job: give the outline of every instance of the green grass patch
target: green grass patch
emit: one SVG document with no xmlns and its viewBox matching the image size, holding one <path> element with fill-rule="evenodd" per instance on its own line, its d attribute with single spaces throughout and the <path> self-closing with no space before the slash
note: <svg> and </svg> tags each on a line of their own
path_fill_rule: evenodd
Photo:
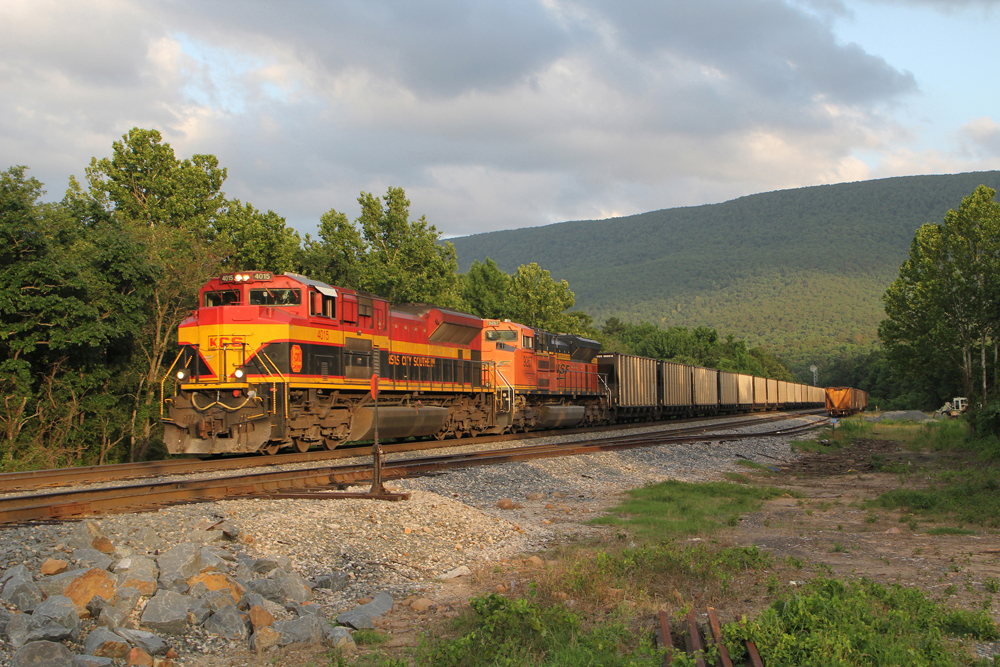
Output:
<svg viewBox="0 0 1000 667">
<path fill-rule="evenodd" d="M 997 627 L 985 612 L 950 609 L 929 600 L 921 591 L 896 585 L 888 587 L 863 579 L 852 583 L 820 578 L 812 581 L 800 592 L 779 599 L 752 621 L 727 624 L 724 628 L 726 643 L 734 662 L 745 656 L 742 640 L 754 640 L 765 664 L 770 666 L 839 667 L 862 665 L 875 667 L 903 665 L 918 667 L 934 665 L 944 667 L 989 663 L 972 661 L 952 637 L 992 640 L 1000 637 Z"/>
<path fill-rule="evenodd" d="M 767 473 L 771 473 L 772 471 L 770 467 L 766 465 L 753 461 L 745 459 L 740 459 L 737 463 L 738 465 L 752 469 L 756 471 Z"/>
<path fill-rule="evenodd" d="M 877 498 L 866 502 L 866 507 L 876 507 L 904 511 L 932 518 L 992 528 L 1000 528 L 1000 468 L 991 466 L 965 469 L 958 471 L 945 471 L 939 474 L 935 485 L 925 489 L 900 488 L 888 491 Z"/>
<path fill-rule="evenodd" d="M 735 525 L 742 515 L 759 509 L 763 501 L 779 496 L 785 492 L 775 487 L 738 485 L 724 482 L 702 483 L 688 483 L 676 481 L 669 481 L 628 491 L 628 500 L 610 509 L 607 515 L 593 520 L 595 524 L 619 526 L 625 528 L 638 538 L 655 544 L 675 537 L 710 533 L 724 525 Z"/>
<path fill-rule="evenodd" d="M 529 599 L 511 599 L 491 594 L 485 597 L 470 599 L 471 611 L 461 619 L 459 625 L 460 636 L 453 639 L 433 639 L 424 643 L 415 653 L 415 664 L 419 666 L 452 667 L 543 665 L 606 665 L 610 667 L 622 666 L 661 665 L 664 658 L 664 651 L 653 648 L 651 637 L 646 633 L 632 629 L 624 623 L 611 621 L 589 629 L 584 628 L 579 617 L 561 604 L 545 607 Z"/>
<path fill-rule="evenodd" d="M 723 477 L 733 482 L 742 484 L 746 484 L 750 482 L 749 478 L 742 474 L 738 473 L 731 472 L 723 473 Z"/>
<path fill-rule="evenodd" d="M 956 527 L 944 526 L 931 528 L 925 531 L 927 535 L 972 535 L 976 534 L 976 530 L 965 529 Z"/>
<path fill-rule="evenodd" d="M 355 643 L 359 646 L 363 645 L 378 646 L 387 642 L 388 638 L 385 634 L 376 630 L 363 628 L 355 631 L 352 636 Z"/>
</svg>

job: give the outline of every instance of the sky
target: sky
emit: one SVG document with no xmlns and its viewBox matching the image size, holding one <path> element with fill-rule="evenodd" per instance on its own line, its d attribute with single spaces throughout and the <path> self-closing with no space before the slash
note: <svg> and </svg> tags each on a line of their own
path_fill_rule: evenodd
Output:
<svg viewBox="0 0 1000 667">
<path fill-rule="evenodd" d="M 321 215 L 332 208 L 356 218 L 360 191 L 383 194 L 390 185 L 406 189 L 413 218 L 423 215 L 446 237 L 726 201 L 747 194 L 814 185 L 900 176 L 1000 169 L 1000 91 L 994 70 L 1000 58 L 1000 0 L 397 0 L 306 1 L 130 0 L 0 0 L 0 169 L 22 164 L 47 187 L 47 200 L 61 199 L 71 174 L 83 181 L 90 158 L 110 156 L 112 143 L 133 127 L 158 129 L 180 158 L 213 153 L 228 170 L 226 195 L 277 213 L 299 232 L 314 234 Z"/>
</svg>

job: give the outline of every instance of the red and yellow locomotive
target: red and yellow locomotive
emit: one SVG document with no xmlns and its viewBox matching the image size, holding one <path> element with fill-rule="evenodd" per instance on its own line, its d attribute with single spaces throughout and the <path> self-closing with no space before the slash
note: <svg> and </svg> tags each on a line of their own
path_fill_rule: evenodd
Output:
<svg viewBox="0 0 1000 667">
<path fill-rule="evenodd" d="M 178 341 L 181 351 L 164 380 L 175 379 L 173 396 L 163 396 L 164 439 L 170 454 L 206 454 L 262 451 L 273 454 L 285 446 L 304 451 L 317 444 L 332 449 L 345 442 L 371 438 L 374 430 L 374 409 L 368 392 L 372 375 L 378 375 L 380 438 L 432 436 L 440 438 L 601 422 L 607 419 L 606 393 L 601 390 L 594 359 L 600 347 L 597 342 L 570 335 L 557 335 L 505 321 L 489 320 L 425 304 L 390 305 L 380 297 L 335 287 L 294 274 L 243 271 L 214 278 L 199 291 L 199 309 L 179 326 Z"/>
</svg>

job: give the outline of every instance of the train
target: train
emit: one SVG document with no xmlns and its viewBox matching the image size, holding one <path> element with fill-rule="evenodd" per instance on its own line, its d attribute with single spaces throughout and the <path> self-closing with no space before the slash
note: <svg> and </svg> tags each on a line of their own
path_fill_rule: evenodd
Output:
<svg viewBox="0 0 1000 667">
<path fill-rule="evenodd" d="M 862 390 L 849 387 L 827 387 L 825 393 L 825 406 L 828 414 L 832 417 L 848 416 L 863 411 L 868 405 L 868 393 Z"/>
<path fill-rule="evenodd" d="M 429 304 L 394 305 L 379 296 L 323 283 L 297 274 L 245 271 L 226 273 L 210 280 L 199 291 L 197 309 L 178 326 L 178 354 L 159 384 L 165 446 L 170 454 L 207 455 L 335 448 L 345 443 L 372 439 L 376 430 L 373 394 L 377 396 L 379 438 L 435 437 L 439 439 L 703 415 L 825 406 L 823 388 L 600 350 L 600 343 L 581 336 L 548 332 L 506 320 L 488 319 Z"/>
</svg>

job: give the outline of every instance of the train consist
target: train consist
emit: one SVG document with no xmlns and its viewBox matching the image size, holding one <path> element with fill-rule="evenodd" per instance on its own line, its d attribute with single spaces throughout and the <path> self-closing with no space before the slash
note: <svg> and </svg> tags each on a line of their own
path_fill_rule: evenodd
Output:
<svg viewBox="0 0 1000 667">
<path fill-rule="evenodd" d="M 378 389 L 378 431 L 381 438 L 420 436 L 455 437 L 732 412 L 822 406 L 825 398 L 820 388 L 621 354 L 602 354 L 598 342 L 574 335 L 554 334 L 504 320 L 489 320 L 423 303 L 392 306 L 381 297 L 335 287 L 291 273 L 279 275 L 260 271 L 225 274 L 208 282 L 199 292 L 199 308 L 178 327 L 179 354 L 161 384 L 165 444 L 171 454 L 276 453 L 283 448 L 336 447 L 346 442 L 372 438 L 376 424 L 371 387 Z M 174 379 L 172 393 L 164 384 Z"/>
<path fill-rule="evenodd" d="M 833 417 L 848 416 L 862 411 L 866 408 L 868 401 L 867 392 L 858 389 L 847 387 L 828 387 L 825 393 L 825 404 L 828 414 Z"/>
</svg>

